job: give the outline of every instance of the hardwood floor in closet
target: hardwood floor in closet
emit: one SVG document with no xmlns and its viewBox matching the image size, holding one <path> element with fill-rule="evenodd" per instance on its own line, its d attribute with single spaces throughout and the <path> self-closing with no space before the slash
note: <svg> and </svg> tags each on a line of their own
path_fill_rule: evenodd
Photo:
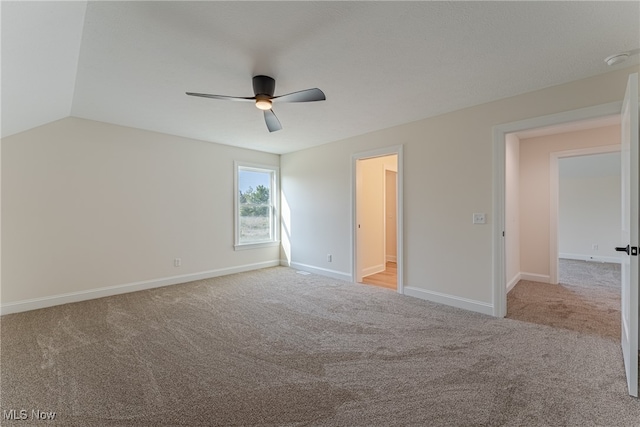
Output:
<svg viewBox="0 0 640 427">
<path fill-rule="evenodd" d="M 362 283 L 372 285 L 379 286 L 391 289 L 397 289 L 397 264 L 394 262 L 387 262 L 385 267 L 385 271 L 368 276 L 364 277 Z"/>
</svg>

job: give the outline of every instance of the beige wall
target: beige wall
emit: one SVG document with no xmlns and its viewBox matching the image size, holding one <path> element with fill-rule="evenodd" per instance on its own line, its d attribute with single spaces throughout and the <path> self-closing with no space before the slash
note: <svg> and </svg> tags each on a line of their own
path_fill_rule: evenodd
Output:
<svg viewBox="0 0 640 427">
<path fill-rule="evenodd" d="M 67 118 L 2 140 L 2 304 L 72 293 L 88 294 L 97 289 L 180 276 L 187 282 L 190 274 L 215 271 L 225 272 L 279 262 L 279 247 L 240 251 L 233 250 L 233 188 L 234 160 L 278 166 L 279 156 L 75 118 Z M 174 258 L 182 258 L 182 267 L 176 268 L 173 264 Z"/>
<path fill-rule="evenodd" d="M 620 126 L 608 126 L 600 128 L 525 139 L 520 139 L 520 260 L 522 273 L 539 276 L 540 281 L 549 280 L 550 269 L 550 156 L 552 152 L 564 151 L 585 148 L 620 144 Z"/>
<path fill-rule="evenodd" d="M 414 289 L 411 294 L 455 303 L 462 302 L 470 308 L 491 313 L 493 277 L 492 270 L 492 213 L 493 155 L 492 126 L 622 100 L 629 72 L 638 71 L 635 67 L 530 93 L 371 133 L 281 156 L 282 190 L 291 205 L 291 260 L 296 263 L 328 268 L 323 260 L 327 251 L 334 251 L 334 263 L 330 268 L 348 277 L 352 271 L 350 214 L 351 198 L 350 182 L 351 156 L 355 153 L 401 144 L 404 148 L 404 285 Z M 472 225 L 472 212 L 487 212 L 487 225 Z"/>
</svg>

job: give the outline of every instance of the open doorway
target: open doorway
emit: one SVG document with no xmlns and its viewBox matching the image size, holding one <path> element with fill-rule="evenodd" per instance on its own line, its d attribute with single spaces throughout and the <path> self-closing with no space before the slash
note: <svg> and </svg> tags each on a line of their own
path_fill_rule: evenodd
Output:
<svg viewBox="0 0 640 427">
<path fill-rule="evenodd" d="M 359 194 L 363 196 L 358 204 L 360 208 L 358 216 L 359 224 L 368 226 L 359 230 L 359 242 L 365 246 L 358 252 L 362 255 L 360 266 L 363 270 L 362 283 L 397 290 L 397 234 L 396 207 L 397 191 L 396 185 L 397 179 L 397 155 L 358 160 L 358 170 L 363 176 Z M 383 181 L 381 187 L 379 181 L 379 167 L 381 163 L 383 167 Z M 383 257 L 377 255 L 376 247 L 381 242 Z M 380 196 L 382 196 L 382 211 L 371 206 L 380 205 Z M 382 236 L 379 231 L 381 224 Z M 382 217 L 376 217 L 381 213 Z"/>
<path fill-rule="evenodd" d="M 493 128 L 494 158 L 495 163 L 493 181 L 495 223 L 493 229 L 493 314 L 498 317 L 505 317 L 507 310 L 507 276 L 509 243 L 507 237 L 510 233 L 507 203 L 507 183 L 509 173 L 506 160 L 508 155 L 508 135 L 547 126 L 562 126 L 572 122 L 599 119 L 614 115 L 620 122 L 621 165 L 622 211 L 620 246 L 616 246 L 616 251 L 625 252 L 626 256 L 622 254 L 621 295 L 621 329 L 620 340 L 630 396 L 638 396 L 638 362 L 639 358 L 638 343 L 638 267 L 639 211 L 638 191 L 639 148 L 638 77 L 638 73 L 629 75 L 623 101 L 590 107 L 498 125 Z"/>
<path fill-rule="evenodd" d="M 402 167 L 401 146 L 359 154 L 353 156 L 354 230 L 354 282 L 384 287 L 402 292 Z"/>
<path fill-rule="evenodd" d="M 494 170 L 493 183 L 495 221 L 493 225 L 493 268 L 494 276 L 492 297 L 493 315 L 499 317 L 505 317 L 507 309 L 507 290 L 514 285 L 513 277 L 522 271 L 519 264 L 520 256 L 513 256 L 513 244 L 511 240 L 515 237 L 519 238 L 519 224 L 512 219 L 519 218 L 517 211 L 520 204 L 516 204 L 516 216 L 513 211 L 509 212 L 507 183 L 511 181 L 509 166 L 508 162 L 510 138 L 515 138 L 514 146 L 518 148 L 518 138 L 516 134 L 533 130 L 555 126 L 559 127 L 566 126 L 572 123 L 595 120 L 605 120 L 615 116 L 619 121 L 622 102 L 611 103 L 517 121 L 498 125 L 493 128 L 494 162 L 496 166 Z M 512 153 L 517 157 L 519 153 Z"/>
<path fill-rule="evenodd" d="M 620 145 L 616 144 L 590 148 L 556 152 L 551 157 L 551 189 L 550 212 L 551 244 L 550 257 L 550 283 L 581 284 L 588 282 L 603 282 L 614 281 L 619 285 L 621 277 L 597 277 L 600 270 L 619 270 L 620 257 L 614 248 L 619 245 L 621 224 L 621 168 Z M 604 266 L 598 264 L 619 264 L 616 266 Z M 609 137 L 618 138 L 617 131 Z M 589 270 L 594 270 L 592 275 L 587 274 Z"/>
<path fill-rule="evenodd" d="M 509 136 L 507 140 L 505 217 L 507 280 L 508 278 L 506 317 L 594 334 L 616 340 L 620 333 L 620 286 L 619 265 L 604 264 L 620 260 L 613 248 L 618 244 L 620 233 L 620 147 L 619 118 L 611 117 L 567 124 L 562 127 L 532 130 Z"/>
</svg>

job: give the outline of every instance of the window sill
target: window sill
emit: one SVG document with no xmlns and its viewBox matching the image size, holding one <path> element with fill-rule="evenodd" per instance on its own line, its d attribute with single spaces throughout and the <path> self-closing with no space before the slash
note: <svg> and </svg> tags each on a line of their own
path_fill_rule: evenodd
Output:
<svg viewBox="0 0 640 427">
<path fill-rule="evenodd" d="M 268 247 L 278 246 L 280 245 L 280 241 L 271 241 L 267 242 L 253 243 L 239 244 L 235 244 L 233 249 L 237 251 L 240 250 L 256 249 Z"/>
</svg>

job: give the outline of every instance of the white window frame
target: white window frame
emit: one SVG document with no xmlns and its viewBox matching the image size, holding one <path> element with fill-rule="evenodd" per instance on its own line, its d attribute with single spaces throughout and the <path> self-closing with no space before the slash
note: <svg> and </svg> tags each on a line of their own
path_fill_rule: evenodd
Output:
<svg viewBox="0 0 640 427">
<path fill-rule="evenodd" d="M 279 168 L 275 166 L 256 164 L 238 161 L 234 161 L 234 233 L 235 237 L 234 250 L 241 250 L 275 246 L 280 245 L 280 211 L 279 203 L 280 199 L 279 188 Z M 269 173 L 271 174 L 271 184 L 270 193 L 272 216 L 272 221 L 271 225 L 273 232 L 271 240 L 252 243 L 240 243 L 240 223 L 239 172 L 242 170 Z"/>
</svg>

